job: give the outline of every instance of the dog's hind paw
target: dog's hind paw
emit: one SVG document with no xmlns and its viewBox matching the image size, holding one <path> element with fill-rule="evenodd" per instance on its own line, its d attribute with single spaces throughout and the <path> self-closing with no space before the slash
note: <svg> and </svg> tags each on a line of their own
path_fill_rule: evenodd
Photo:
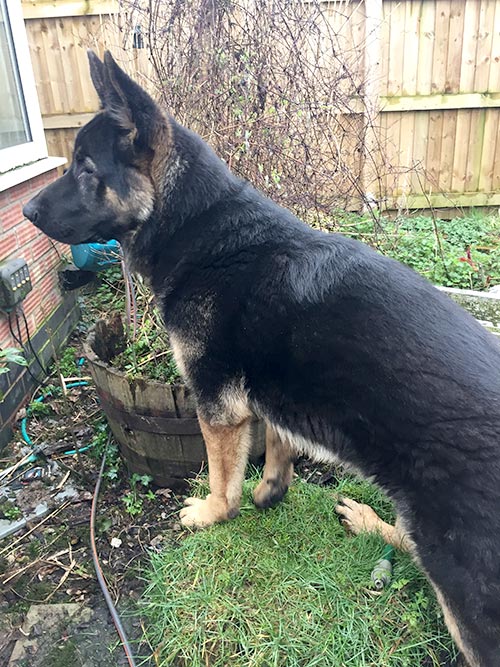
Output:
<svg viewBox="0 0 500 667">
<path fill-rule="evenodd" d="M 351 499 L 342 497 L 335 509 L 339 516 L 341 523 L 351 532 L 356 535 L 365 532 L 377 532 L 380 519 L 374 510 L 368 505 L 359 503 Z"/>
<path fill-rule="evenodd" d="M 255 506 L 261 509 L 273 508 L 281 501 L 287 492 L 289 485 L 278 479 L 263 479 L 256 487 L 253 492 L 253 499 Z"/>
<path fill-rule="evenodd" d="M 204 528 L 218 522 L 224 521 L 230 518 L 228 511 L 227 504 L 221 499 L 217 499 L 209 494 L 206 499 L 202 499 L 190 497 L 185 500 L 185 506 L 180 512 L 181 523 L 184 527 L 193 528 Z"/>
</svg>

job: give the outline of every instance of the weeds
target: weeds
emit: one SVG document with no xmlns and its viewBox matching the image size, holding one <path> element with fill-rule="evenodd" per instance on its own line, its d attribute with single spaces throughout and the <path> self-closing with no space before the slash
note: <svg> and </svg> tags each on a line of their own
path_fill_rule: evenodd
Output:
<svg viewBox="0 0 500 667">
<path fill-rule="evenodd" d="M 44 402 L 36 401 L 32 401 L 28 407 L 28 412 L 30 417 L 42 417 L 52 415 L 53 411 L 50 405 Z"/>
<path fill-rule="evenodd" d="M 126 512 L 133 517 L 142 514 L 144 502 L 145 500 L 154 501 L 156 497 L 154 493 L 149 487 L 152 480 L 152 477 L 148 475 L 140 475 L 135 473 L 130 476 L 130 489 L 122 498 Z"/>
<path fill-rule="evenodd" d="M 21 518 L 23 514 L 19 507 L 18 507 L 11 502 L 7 500 L 0 503 L 0 518 L 6 519 L 10 521 L 14 521 Z"/>
<path fill-rule="evenodd" d="M 129 341 L 125 350 L 113 360 L 113 366 L 125 371 L 130 377 L 146 377 L 150 379 L 172 384 L 180 381 L 180 375 L 176 366 L 169 343 L 168 336 L 158 314 L 156 313 L 148 318 L 141 315 L 140 324 L 136 338 Z"/>
<path fill-rule="evenodd" d="M 58 360 L 58 369 L 63 377 L 72 377 L 77 375 L 80 371 L 79 367 L 77 363 L 77 351 L 75 347 L 71 346 L 66 346 L 61 352 L 61 354 Z"/>
<path fill-rule="evenodd" d="M 500 219 L 494 215 L 488 216 L 474 214 L 461 218 L 435 221 L 429 217 L 398 218 L 394 221 L 383 219 L 375 229 L 371 218 L 340 211 L 335 216 L 318 218 L 312 221 L 312 225 L 328 231 L 336 231 L 369 244 L 381 252 L 409 266 L 437 285 L 481 290 L 500 283 Z"/>
</svg>

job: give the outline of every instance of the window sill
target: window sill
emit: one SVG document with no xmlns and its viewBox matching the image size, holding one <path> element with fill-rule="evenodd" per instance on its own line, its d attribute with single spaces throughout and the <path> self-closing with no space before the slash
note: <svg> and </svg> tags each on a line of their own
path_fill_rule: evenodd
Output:
<svg viewBox="0 0 500 667">
<path fill-rule="evenodd" d="M 47 157 L 28 165 L 13 169 L 3 174 L 0 174 L 0 193 L 19 184 L 27 181 L 49 171 L 61 166 L 67 162 L 66 158 L 58 157 Z"/>
</svg>

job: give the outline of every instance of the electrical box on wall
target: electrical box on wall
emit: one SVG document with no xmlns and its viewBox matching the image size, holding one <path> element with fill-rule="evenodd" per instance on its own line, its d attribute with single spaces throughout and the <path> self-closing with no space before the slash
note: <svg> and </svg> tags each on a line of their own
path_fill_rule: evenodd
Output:
<svg viewBox="0 0 500 667">
<path fill-rule="evenodd" d="M 6 311 L 10 311 L 18 304 L 23 301 L 32 288 L 28 267 L 26 261 L 21 258 L 9 260 L 0 264 L 0 310 Z"/>
</svg>

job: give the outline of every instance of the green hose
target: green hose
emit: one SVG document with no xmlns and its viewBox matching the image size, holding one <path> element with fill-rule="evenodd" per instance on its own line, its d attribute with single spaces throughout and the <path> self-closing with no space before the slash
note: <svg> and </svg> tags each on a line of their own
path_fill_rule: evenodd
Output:
<svg viewBox="0 0 500 667">
<path fill-rule="evenodd" d="M 394 548 L 389 545 L 385 545 L 382 554 L 382 556 L 377 562 L 371 573 L 371 579 L 376 589 L 380 591 L 387 587 L 390 583 L 392 578 L 392 562 L 394 555 Z"/>
<path fill-rule="evenodd" d="M 26 415 L 21 422 L 21 434 L 27 445 L 33 447 L 34 445 L 27 431 L 27 422 L 29 415 L 29 407 L 26 414 Z M 93 442 L 78 449 L 79 450 L 74 449 L 63 452 L 64 455 L 72 455 L 83 452 L 91 448 L 96 443 Z M 70 388 L 89 385 L 87 381 L 82 380 L 66 384 L 66 388 Z M 51 396 L 53 392 L 49 392 L 43 396 L 38 397 L 34 402 L 43 402 L 47 396 Z M 36 455 L 32 455 L 28 461 L 31 462 L 36 459 Z"/>
</svg>

